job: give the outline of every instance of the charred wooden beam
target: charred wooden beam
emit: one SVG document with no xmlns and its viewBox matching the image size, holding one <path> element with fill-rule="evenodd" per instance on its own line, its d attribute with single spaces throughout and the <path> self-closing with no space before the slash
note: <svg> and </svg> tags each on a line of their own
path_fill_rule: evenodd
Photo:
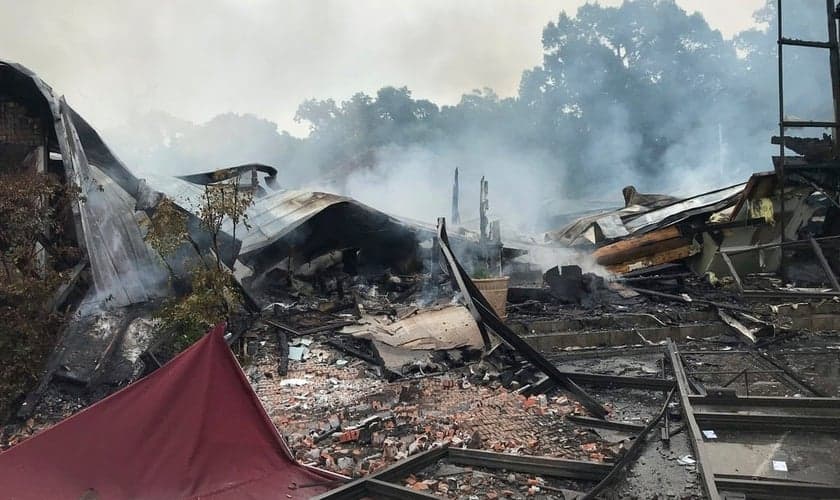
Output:
<svg viewBox="0 0 840 500">
<path fill-rule="evenodd" d="M 599 265 L 614 265 L 644 256 L 659 253 L 682 246 L 688 243 L 681 236 L 679 229 L 675 226 L 670 226 L 663 229 L 658 230 L 639 236 L 630 237 L 611 244 L 600 247 L 592 253 Z"/>
<path fill-rule="evenodd" d="M 652 254 L 643 256 L 616 264 L 605 266 L 609 271 L 618 274 L 623 274 L 636 269 L 656 266 L 667 263 L 680 261 L 698 253 L 700 249 L 681 239 L 677 241 L 682 245 Z"/>
</svg>

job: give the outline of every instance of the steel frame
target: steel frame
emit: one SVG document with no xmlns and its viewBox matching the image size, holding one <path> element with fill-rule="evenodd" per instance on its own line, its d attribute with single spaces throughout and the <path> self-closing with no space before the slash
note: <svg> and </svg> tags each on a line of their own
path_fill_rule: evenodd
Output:
<svg viewBox="0 0 840 500">
<path fill-rule="evenodd" d="M 504 454 L 477 450 L 443 447 L 426 451 L 398 462 L 376 473 L 356 480 L 323 494 L 313 497 L 313 500 L 354 500 L 369 496 L 375 498 L 398 499 L 419 499 L 440 498 L 433 495 L 401 486 L 393 483 L 407 476 L 443 459 L 455 464 L 484 467 L 491 469 L 501 469 L 577 480 L 600 481 L 607 477 L 614 467 L 601 463 L 558 459 L 554 458 Z"/>
<path fill-rule="evenodd" d="M 714 475 L 710 467 L 711 461 L 705 448 L 700 428 L 694 416 L 693 407 L 689 398 L 690 392 L 689 382 L 676 345 L 672 340 L 668 340 L 668 350 L 678 389 L 685 425 L 689 432 L 691 446 L 697 460 L 697 469 L 701 477 L 703 488 L 710 500 L 720 500 L 721 497 L 716 485 Z"/>
<path fill-rule="evenodd" d="M 748 396 L 734 396 L 732 391 L 716 391 L 712 389 L 705 395 L 690 394 L 691 385 L 676 344 L 669 340 L 668 347 L 672 365 L 680 394 L 685 423 L 691 437 L 690 443 L 697 459 L 697 465 L 706 494 L 713 500 L 728 497 L 721 492 L 744 494 L 744 498 L 751 499 L 778 498 L 840 498 L 840 485 L 827 485 L 795 481 L 785 481 L 757 476 L 738 476 L 726 474 L 716 474 L 711 470 L 707 447 L 700 431 L 701 425 L 719 428 L 778 430 L 800 429 L 804 431 L 834 433 L 840 432 L 840 411 L 835 415 L 813 415 L 813 409 L 840 410 L 840 398 L 817 397 L 799 398 Z M 789 410 L 794 409 L 803 409 L 801 416 L 766 412 L 774 408 Z M 716 351 L 690 351 L 691 354 L 716 354 Z M 731 411 L 733 407 L 750 410 L 749 414 Z M 741 353 L 756 356 L 755 351 L 742 351 Z M 715 406 L 728 411 L 714 411 Z M 702 405 L 703 411 L 696 410 Z"/>
</svg>

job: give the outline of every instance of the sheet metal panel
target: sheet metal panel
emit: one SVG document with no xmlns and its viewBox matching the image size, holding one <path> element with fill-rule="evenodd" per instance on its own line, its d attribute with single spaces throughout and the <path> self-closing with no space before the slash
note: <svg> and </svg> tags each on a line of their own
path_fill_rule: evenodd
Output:
<svg viewBox="0 0 840 500">
<path fill-rule="evenodd" d="M 688 217 L 687 213 L 699 209 L 704 209 L 716 206 L 723 203 L 724 207 L 718 207 L 721 209 L 728 205 L 736 202 L 739 196 L 743 191 L 746 184 L 742 183 L 737 185 L 706 193 L 651 211 L 625 222 L 624 226 L 632 233 L 651 227 L 656 227 L 664 223 L 673 223 Z"/>
</svg>

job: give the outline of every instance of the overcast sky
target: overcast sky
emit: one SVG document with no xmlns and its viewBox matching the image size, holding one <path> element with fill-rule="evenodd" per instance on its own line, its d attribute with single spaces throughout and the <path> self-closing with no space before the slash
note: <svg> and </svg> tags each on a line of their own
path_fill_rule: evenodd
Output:
<svg viewBox="0 0 840 500">
<path fill-rule="evenodd" d="M 71 3 L 54 0 L 0 0 L 0 58 L 22 63 L 36 72 L 96 127 L 104 130 L 122 124 L 130 114 L 159 109 L 199 123 L 223 112 L 253 113 L 273 120 L 296 135 L 305 131 L 292 120 L 298 104 L 306 98 L 345 98 L 357 91 L 372 93 L 384 85 L 408 86 L 416 96 L 444 104 L 457 102 L 461 94 L 475 88 L 491 87 L 504 96 L 515 94 L 522 70 L 541 62 L 541 28 L 563 9 L 572 14 L 585 0 L 345 0 L 157 0 L 85 0 Z M 753 25 L 751 14 L 765 0 L 676 0 L 688 12 L 698 11 L 726 37 Z M 621 0 L 602 0 L 601 4 L 616 5 Z"/>
</svg>

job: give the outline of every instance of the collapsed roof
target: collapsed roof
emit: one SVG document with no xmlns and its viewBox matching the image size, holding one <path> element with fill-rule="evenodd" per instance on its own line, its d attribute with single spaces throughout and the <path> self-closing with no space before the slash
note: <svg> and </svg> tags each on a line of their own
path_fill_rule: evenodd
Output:
<svg viewBox="0 0 840 500">
<path fill-rule="evenodd" d="M 134 176 L 110 150 L 91 126 L 33 72 L 19 64 L 0 61 L 0 80 L 4 91 L 12 94 L 33 109 L 51 117 L 53 129 L 49 131 L 51 152 L 57 154 L 62 165 L 66 181 L 80 188 L 80 198 L 73 207 L 78 242 L 89 261 L 95 287 L 89 292 L 86 301 L 98 303 L 106 301 L 113 306 L 123 306 L 143 302 L 162 295 L 167 274 L 144 240 L 134 213 L 136 208 L 149 193 L 143 182 Z"/>
<path fill-rule="evenodd" d="M 559 231 L 546 233 L 546 240 L 571 246 L 580 245 L 601 245 L 620 238 L 642 234 L 672 225 L 697 215 L 713 213 L 734 205 L 739 199 L 746 184 L 743 183 L 686 198 L 663 202 L 660 198 L 650 206 L 636 203 L 633 200 L 649 200 L 653 195 L 638 195 L 632 199 L 628 199 L 628 205 L 618 210 L 605 211 L 578 219 Z"/>
</svg>

